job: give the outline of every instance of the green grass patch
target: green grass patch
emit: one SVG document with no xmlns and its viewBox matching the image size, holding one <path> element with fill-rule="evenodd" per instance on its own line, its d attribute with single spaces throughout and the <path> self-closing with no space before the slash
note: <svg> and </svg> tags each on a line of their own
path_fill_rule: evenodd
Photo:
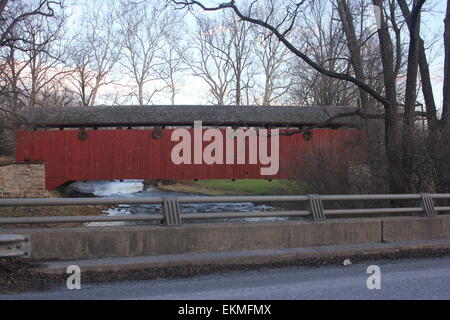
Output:
<svg viewBox="0 0 450 320">
<path fill-rule="evenodd" d="M 304 194 L 305 188 L 292 181 L 286 180 L 271 180 L 273 181 L 258 179 L 245 179 L 241 180 L 204 180 L 195 182 L 189 181 L 180 181 L 175 184 L 162 185 L 161 189 L 178 192 L 194 193 L 214 196 L 229 195 L 281 195 Z"/>
</svg>

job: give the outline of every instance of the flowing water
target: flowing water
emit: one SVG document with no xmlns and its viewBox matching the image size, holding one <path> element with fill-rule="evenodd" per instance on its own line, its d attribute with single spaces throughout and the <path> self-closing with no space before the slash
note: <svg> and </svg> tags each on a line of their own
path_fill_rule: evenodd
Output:
<svg viewBox="0 0 450 320">
<path fill-rule="evenodd" d="M 71 186 L 80 193 L 93 194 L 100 197 L 122 197 L 126 198 L 176 196 L 198 196 L 200 195 L 166 191 L 158 189 L 154 187 L 144 187 L 143 180 L 126 180 L 122 181 L 98 181 L 76 182 Z M 249 202 L 244 202 L 240 203 L 223 203 L 191 204 L 180 204 L 182 213 L 204 213 L 227 212 L 264 212 L 274 210 L 274 208 L 270 206 L 262 204 L 256 204 Z M 157 214 L 161 213 L 163 207 L 158 204 L 134 204 L 130 205 L 118 205 L 104 212 L 109 215 L 134 215 Z M 286 220 L 283 218 L 246 218 L 244 219 L 229 219 L 226 221 L 257 221 L 280 220 Z M 122 225 L 131 223 L 113 222 L 111 223 L 90 223 L 89 226 Z M 144 223 L 149 225 L 149 222 Z"/>
</svg>

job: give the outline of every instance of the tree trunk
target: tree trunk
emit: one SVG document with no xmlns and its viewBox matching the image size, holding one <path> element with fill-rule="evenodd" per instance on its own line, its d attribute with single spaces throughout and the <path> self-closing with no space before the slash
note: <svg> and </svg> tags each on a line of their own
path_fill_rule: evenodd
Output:
<svg viewBox="0 0 450 320">
<path fill-rule="evenodd" d="M 434 131 L 436 127 L 437 117 L 437 110 L 433 92 L 433 88 L 431 80 L 430 72 L 425 50 L 424 42 L 423 39 L 419 39 L 419 64 L 421 79 L 422 86 L 422 90 L 425 102 L 427 115 L 428 119 L 428 125 L 431 131 Z"/>
<path fill-rule="evenodd" d="M 347 0 L 342 0 L 337 2 L 338 4 L 338 10 L 343 27 L 343 29 L 347 39 L 347 46 L 350 52 L 351 62 L 356 78 L 362 81 L 365 81 L 365 76 L 363 63 L 361 55 L 360 46 L 359 42 L 357 39 L 354 25 L 351 12 L 347 2 Z M 371 112 L 369 105 L 369 100 L 367 92 L 359 88 L 359 92 L 361 103 L 361 107 L 364 112 Z"/>
<path fill-rule="evenodd" d="M 450 0 L 447 0 L 447 7 L 446 16 L 444 22 L 445 26 L 444 39 L 445 61 L 444 62 L 444 76 L 443 99 L 443 113 L 441 123 L 439 127 L 440 132 L 439 137 L 440 144 L 437 144 L 437 148 L 433 154 L 435 159 L 435 166 L 437 174 L 439 192 L 446 193 L 450 192 L 450 124 L 449 120 L 450 116 Z"/>
<path fill-rule="evenodd" d="M 413 11 L 406 17 L 410 32 L 409 41 L 408 61 L 407 66 L 407 74 L 405 94 L 403 128 L 402 159 L 403 179 L 407 193 L 411 193 L 413 184 L 414 162 L 415 162 L 414 151 L 415 123 L 415 108 L 417 97 L 416 88 L 417 90 L 417 83 L 419 60 L 419 47 L 420 25 L 420 11 L 423 4 L 424 0 L 415 0 L 413 3 Z"/>
<path fill-rule="evenodd" d="M 174 89 L 172 89 L 171 100 L 171 104 L 174 105 L 175 105 L 175 101 L 176 93 Z"/>
<path fill-rule="evenodd" d="M 96 101 L 96 99 L 98 92 L 99 88 L 97 84 L 94 89 L 92 91 L 91 96 L 89 100 L 89 106 L 94 106 Z"/>
<path fill-rule="evenodd" d="M 385 185 L 384 174 L 384 169 L 380 162 L 380 155 L 383 151 L 387 155 L 387 151 L 380 143 L 382 134 L 378 123 L 374 121 L 368 121 L 364 123 L 364 128 L 367 132 L 368 146 L 368 163 L 374 180 L 366 187 L 368 192 L 384 192 L 385 188 L 378 187 Z M 351 10 L 346 0 L 337 1 L 338 5 L 338 11 L 342 24 L 343 29 L 347 40 L 347 44 L 350 54 L 350 59 L 356 78 L 364 83 L 366 79 L 361 51 L 361 45 L 357 38 Z M 376 113 L 376 104 L 371 101 L 367 92 L 359 88 L 360 109 L 365 113 Z"/>
<path fill-rule="evenodd" d="M 143 106 L 144 105 L 143 90 L 143 83 L 139 83 L 138 86 L 138 98 L 139 106 Z"/>
<path fill-rule="evenodd" d="M 447 7 L 446 16 L 444 21 L 445 27 L 444 38 L 444 42 L 445 58 L 444 65 L 443 98 L 443 111 L 442 120 L 443 124 L 447 126 L 449 121 L 450 115 L 450 0 L 447 0 Z"/>
<path fill-rule="evenodd" d="M 36 103 L 37 97 L 37 68 L 35 68 L 35 66 L 36 64 L 34 60 L 33 63 L 31 65 L 33 66 L 31 72 L 31 86 L 29 102 L 29 107 L 34 107 Z"/>
<path fill-rule="evenodd" d="M 437 181 L 438 189 L 442 192 L 446 192 L 443 190 L 450 190 L 443 185 L 449 181 L 447 172 L 449 171 L 444 164 L 447 160 L 449 155 L 445 151 L 448 147 L 448 142 L 444 142 L 446 134 L 443 133 L 437 117 L 437 110 L 436 103 L 434 98 L 432 82 L 423 39 L 418 35 L 419 49 L 419 65 L 422 87 L 422 92 L 424 97 L 425 103 L 428 127 L 429 130 L 426 142 L 427 151 L 432 162 L 435 173 L 435 180 Z M 406 0 L 398 0 L 403 15 L 406 20 L 411 14 Z M 409 22 L 408 26 L 411 33 L 411 21 L 407 21 Z"/>
<path fill-rule="evenodd" d="M 237 106 L 241 105 L 241 76 L 239 72 L 236 75 L 236 104 Z"/>
<path fill-rule="evenodd" d="M 171 104 L 174 105 L 175 105 L 176 91 L 176 84 L 174 80 L 174 76 L 172 72 L 171 73 L 170 77 L 171 81 L 170 89 L 171 91 Z"/>
<path fill-rule="evenodd" d="M 383 68 L 383 74 L 387 103 L 384 104 L 385 114 L 385 145 L 387 161 L 387 174 L 390 193 L 404 193 L 405 190 L 403 182 L 402 158 L 401 154 L 402 138 L 401 118 L 398 109 L 396 83 L 394 74 L 393 49 L 392 43 L 383 12 L 381 9 L 381 27 L 378 31 L 378 35 Z M 383 4 L 382 0 L 373 0 L 373 4 L 378 6 L 379 8 L 383 8 Z"/>
<path fill-rule="evenodd" d="M 270 104 L 269 99 L 270 101 L 270 92 L 269 75 L 266 73 L 265 83 L 263 99 L 262 104 L 264 106 L 269 106 Z"/>
</svg>

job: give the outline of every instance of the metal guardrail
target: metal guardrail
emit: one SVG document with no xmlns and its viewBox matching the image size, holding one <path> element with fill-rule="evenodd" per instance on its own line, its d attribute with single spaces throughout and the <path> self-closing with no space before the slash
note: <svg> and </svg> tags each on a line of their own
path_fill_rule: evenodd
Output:
<svg viewBox="0 0 450 320">
<path fill-rule="evenodd" d="M 160 221 L 166 225 L 181 225 L 183 220 L 249 218 L 298 217 L 311 217 L 315 221 L 324 221 L 328 217 L 362 215 L 407 214 L 418 214 L 423 213 L 424 216 L 433 217 L 441 213 L 450 211 L 450 207 L 435 207 L 433 199 L 450 199 L 450 194 L 368 194 L 364 195 L 309 195 L 287 196 L 224 196 L 216 197 L 204 196 L 168 198 L 160 197 L 125 198 L 60 198 L 38 199 L 0 199 L 0 207 L 11 206 L 55 206 L 88 205 L 149 204 L 162 204 L 162 214 L 119 216 L 76 216 L 28 217 L 0 218 L 0 225 L 26 224 L 72 223 L 130 221 Z M 236 203 L 239 202 L 302 202 L 308 204 L 308 210 L 284 211 L 250 212 L 203 213 L 195 213 L 183 214 L 180 209 L 180 204 L 205 203 Z M 416 200 L 420 202 L 421 207 L 341 209 L 326 209 L 325 202 L 330 201 L 371 201 L 374 200 Z"/>
<path fill-rule="evenodd" d="M 31 252 L 30 237 L 26 235 L 6 234 L 8 235 L 0 235 L 0 258 L 21 257 L 25 258 L 30 257 Z"/>
</svg>

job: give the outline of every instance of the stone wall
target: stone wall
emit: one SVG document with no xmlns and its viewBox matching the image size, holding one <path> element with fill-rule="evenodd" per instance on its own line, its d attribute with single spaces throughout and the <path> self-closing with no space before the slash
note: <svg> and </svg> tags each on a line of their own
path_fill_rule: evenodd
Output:
<svg viewBox="0 0 450 320">
<path fill-rule="evenodd" d="M 45 165 L 42 163 L 11 163 L 11 164 L 0 165 L 0 198 L 35 198 L 48 197 L 50 196 L 48 192 L 45 188 Z"/>
</svg>

